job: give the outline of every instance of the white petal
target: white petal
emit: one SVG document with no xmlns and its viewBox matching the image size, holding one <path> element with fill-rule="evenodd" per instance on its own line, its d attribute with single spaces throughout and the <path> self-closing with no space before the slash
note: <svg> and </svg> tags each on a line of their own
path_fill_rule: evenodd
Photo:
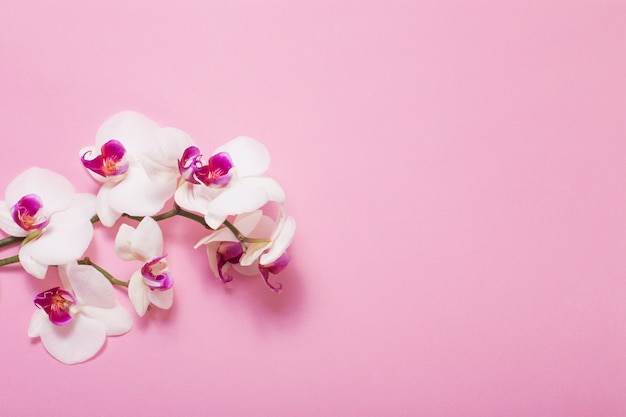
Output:
<svg viewBox="0 0 626 417">
<path fill-rule="evenodd" d="M 272 243 L 255 243 L 249 244 L 246 252 L 240 259 L 239 263 L 243 266 L 248 266 L 258 259 L 261 255 L 271 244 Z"/>
<path fill-rule="evenodd" d="M 29 246 L 29 253 L 34 259 L 43 264 L 50 265 L 56 265 L 65 264 L 78 259 L 82 256 L 89 245 L 94 233 L 92 224 L 90 220 L 91 212 L 82 207 L 78 204 L 71 209 L 66 211 L 57 213 L 52 216 L 50 223 L 39 238 L 28 243 L 23 246 Z M 84 198 L 76 199 L 81 201 L 86 200 L 94 201 L 85 194 Z"/>
<path fill-rule="evenodd" d="M 121 217 L 122 213 L 115 210 L 111 207 L 109 201 L 108 202 L 110 191 L 118 184 L 110 183 L 104 183 L 100 189 L 97 196 L 97 213 L 101 223 L 106 227 L 110 227 L 114 225 L 117 220 Z"/>
<path fill-rule="evenodd" d="M 159 128 L 156 134 L 156 146 L 151 149 L 154 151 L 146 155 L 146 158 L 153 160 L 153 162 L 165 168 L 169 168 L 178 174 L 178 159 L 182 156 L 185 149 L 195 144 L 192 138 L 185 132 L 179 129 L 171 127 Z"/>
<path fill-rule="evenodd" d="M 144 262 L 146 262 L 152 258 L 163 255 L 163 239 L 162 232 L 156 221 L 150 217 L 145 217 L 138 225 L 135 231 L 132 241 L 132 250 L 135 255 L 136 253 L 136 258 Z"/>
<path fill-rule="evenodd" d="M 154 290 L 148 290 L 147 295 L 151 303 L 155 306 L 162 309 L 168 309 L 172 307 L 173 301 L 173 288 L 164 291 Z"/>
<path fill-rule="evenodd" d="M 273 179 L 269 177 L 249 177 L 247 178 L 241 178 L 240 181 L 247 184 L 251 184 L 263 188 L 267 192 L 268 196 L 268 200 L 272 201 L 281 202 L 285 201 L 285 195 L 284 191 L 278 182 Z"/>
<path fill-rule="evenodd" d="M 26 272 L 39 279 L 44 279 L 50 264 L 46 264 L 42 263 L 34 258 L 31 253 L 32 245 L 31 243 L 25 245 L 20 247 L 18 255 L 22 266 Z"/>
<path fill-rule="evenodd" d="M 81 306 L 81 314 L 98 321 L 104 325 L 107 336 L 117 336 L 128 332 L 132 327 L 132 319 L 128 312 L 120 305 L 118 304 L 111 308 L 104 308 L 91 306 L 89 305 Z"/>
<path fill-rule="evenodd" d="M 270 160 L 270 155 L 268 149 L 260 142 L 247 136 L 240 136 L 228 142 L 217 149 L 214 153 L 223 152 L 228 152 L 238 175 L 242 177 L 262 175 L 269 168 Z"/>
<path fill-rule="evenodd" d="M 185 182 L 179 186 L 175 192 L 174 198 L 176 203 L 185 210 L 203 214 L 206 213 L 208 205 L 215 196 L 219 195 L 219 192 L 211 192 L 209 188 L 204 186 L 192 184 L 188 182 Z"/>
<path fill-rule="evenodd" d="M 105 327 L 102 323 L 77 313 L 70 322 L 62 326 L 58 326 L 48 321 L 41 326 L 40 333 L 40 337 L 43 345 L 48 352 L 59 361 L 67 364 L 71 364 L 83 362 L 94 356 L 102 347 L 106 339 L 106 332 Z"/>
<path fill-rule="evenodd" d="M 128 153 L 134 154 L 143 152 L 153 146 L 156 133 L 158 126 L 155 122 L 143 115 L 132 111 L 125 111 L 116 114 L 107 119 L 100 127 L 96 135 L 96 145 L 99 154 L 100 147 L 110 140 L 115 139 L 122 143 Z"/>
<path fill-rule="evenodd" d="M 270 264 L 279 258 L 287 249 L 292 242 L 295 235 L 296 225 L 294 218 L 290 216 L 285 219 L 284 224 L 278 236 L 276 237 L 270 250 L 261 256 L 260 261 L 261 266 Z"/>
<path fill-rule="evenodd" d="M 0 229 L 10 236 L 24 237 L 29 233 L 17 225 L 13 219 L 10 207 L 3 200 L 0 204 Z"/>
<path fill-rule="evenodd" d="M 116 235 L 115 242 L 115 251 L 118 256 L 122 259 L 126 261 L 131 261 L 136 259 L 135 255 L 132 250 L 132 240 L 136 229 L 126 224 L 121 224 Z"/>
<path fill-rule="evenodd" d="M 217 242 L 211 242 L 204 247 L 206 247 L 207 257 L 208 255 L 209 266 L 214 276 L 219 279 L 219 272 L 217 266 L 217 258 L 216 251 L 218 244 Z"/>
<path fill-rule="evenodd" d="M 234 226 L 245 236 L 250 235 L 261 219 L 263 215 L 262 211 L 258 210 L 257 211 L 242 214 L 236 217 L 234 221 Z M 195 249 L 201 245 L 211 242 L 219 242 L 223 241 L 230 242 L 234 242 L 238 241 L 237 237 L 227 227 L 222 227 L 199 241 L 194 247 Z"/>
<path fill-rule="evenodd" d="M 5 194 L 7 204 L 11 206 L 24 196 L 30 194 L 36 194 L 42 199 L 44 208 L 50 213 L 66 209 L 72 203 L 74 196 L 74 191 L 73 187 L 69 181 L 61 175 L 49 170 L 36 167 L 32 167 L 18 175 L 7 187 Z"/>
<path fill-rule="evenodd" d="M 144 316 L 150 303 L 147 293 L 149 290 L 143 282 L 143 277 L 140 271 L 136 271 L 132 276 L 129 282 L 128 293 L 129 298 L 135 310 L 139 316 Z"/>
<path fill-rule="evenodd" d="M 261 187 L 250 184 L 242 183 L 238 183 L 226 189 L 209 204 L 205 216 L 206 223 L 213 229 L 217 229 L 229 215 L 235 215 L 247 212 L 252 212 L 262 207 L 268 200 L 267 192 Z"/>
<path fill-rule="evenodd" d="M 107 201 L 112 210 L 121 213 L 138 216 L 150 216 L 159 212 L 163 207 L 165 202 L 173 196 L 176 185 L 175 181 L 163 184 L 153 182 L 141 167 L 131 166 L 124 180 L 114 186 L 109 192 L 107 196 Z"/>
<path fill-rule="evenodd" d="M 106 308 L 112 308 L 117 306 L 114 289 L 111 283 L 99 272 L 94 267 L 87 265 L 69 264 L 66 266 L 68 277 L 76 297 L 79 305 L 88 305 Z"/>
<path fill-rule="evenodd" d="M 37 308 L 34 313 L 29 324 L 28 332 L 28 336 L 32 338 L 40 336 L 41 330 L 45 323 L 49 321 L 49 317 L 47 313 L 43 310 L 39 308 Z"/>
</svg>

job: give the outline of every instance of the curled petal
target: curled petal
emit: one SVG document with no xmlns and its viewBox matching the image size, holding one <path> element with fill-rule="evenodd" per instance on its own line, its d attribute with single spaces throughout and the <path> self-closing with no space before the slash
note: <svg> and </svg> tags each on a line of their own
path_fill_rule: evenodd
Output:
<svg viewBox="0 0 626 417">
<path fill-rule="evenodd" d="M 281 283 L 275 284 L 277 285 L 273 284 L 269 281 L 269 277 L 270 275 L 268 269 L 262 268 L 259 269 L 259 270 L 267 286 L 273 291 L 278 293 L 278 292 L 282 291 L 283 287 Z"/>
<path fill-rule="evenodd" d="M 190 182 L 194 184 L 200 184 L 200 182 L 197 178 L 198 173 L 202 168 L 203 165 L 201 161 L 202 156 L 200 150 L 196 146 L 191 146 L 184 150 L 182 157 L 178 161 L 178 168 L 180 173 L 184 180 Z"/>
<path fill-rule="evenodd" d="M 101 148 L 101 154 L 90 160 L 86 157 L 92 153 L 91 151 L 86 151 L 81 157 L 81 161 L 86 168 L 103 177 L 116 177 L 125 174 L 129 166 L 129 162 L 125 159 L 126 151 L 122 143 L 116 140 L 112 139 L 103 144 Z"/>
<path fill-rule="evenodd" d="M 173 285 L 173 279 L 168 269 L 167 261 L 165 261 L 166 255 L 162 255 L 151 260 L 142 266 L 141 272 L 144 279 L 144 283 L 152 290 L 169 290 Z"/>
<path fill-rule="evenodd" d="M 216 267 L 220 280 L 224 283 L 232 281 L 232 276 L 224 274 L 225 266 L 230 263 L 238 263 L 243 253 L 243 248 L 239 242 L 220 242 L 217 247 L 215 253 L 217 261 Z"/>
</svg>

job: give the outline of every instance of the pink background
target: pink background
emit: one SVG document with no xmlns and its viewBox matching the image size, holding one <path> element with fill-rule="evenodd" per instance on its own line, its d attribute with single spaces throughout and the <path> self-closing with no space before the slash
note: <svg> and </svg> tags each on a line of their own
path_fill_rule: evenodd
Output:
<svg viewBox="0 0 626 417">
<path fill-rule="evenodd" d="M 98 125 L 115 112 L 132 108 L 165 125 L 183 128 L 207 151 L 242 133 L 264 141 L 273 156 L 270 172 L 287 190 L 287 210 L 299 223 L 290 266 L 278 279 L 286 286 L 282 295 L 271 294 L 260 279 L 241 280 L 225 287 L 210 276 L 205 253 L 190 248 L 205 233 L 183 217 L 163 222 L 169 259 L 177 280 L 175 306 L 168 312 L 153 310 L 128 335 L 109 339 L 103 352 L 87 363 L 70 367 L 58 363 L 26 335 L 34 294 L 57 283 L 54 274 L 41 283 L 13 265 L 0 271 L 0 414 L 4 416 L 61 415 L 317 416 L 321 415 L 536 416 L 626 416 L 626 3 L 617 1 L 249 1 L 226 2 L 122 1 L 0 1 L 0 191 L 23 169 L 36 164 L 68 176 L 79 191 L 96 192 L 97 186 L 79 165 L 78 149 L 93 144 Z M 136 266 L 115 260 L 112 248 L 114 232 L 100 227 L 89 255 L 123 279 Z M 124 290 L 117 291 L 122 304 L 129 306 Z M 13 256 L 16 248 L 8 248 L 0 256 Z"/>
</svg>

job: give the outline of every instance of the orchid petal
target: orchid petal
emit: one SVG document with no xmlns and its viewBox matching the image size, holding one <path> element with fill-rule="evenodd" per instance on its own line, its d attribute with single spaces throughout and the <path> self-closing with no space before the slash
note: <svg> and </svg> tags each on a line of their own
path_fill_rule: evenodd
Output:
<svg viewBox="0 0 626 417">
<path fill-rule="evenodd" d="M 173 288 L 163 291 L 153 290 L 155 291 L 147 290 L 147 296 L 151 303 L 155 306 L 162 309 L 168 309 L 172 307 L 173 301 Z"/>
<path fill-rule="evenodd" d="M 163 127 L 158 130 L 157 135 L 157 140 L 162 153 L 162 158 L 161 162 L 171 168 L 177 168 L 177 163 L 178 159 L 184 152 L 188 148 L 195 145 L 193 139 L 185 132 L 183 130 L 171 127 Z"/>
<path fill-rule="evenodd" d="M 14 220 L 11 212 L 11 208 L 7 204 L 6 202 L 2 201 L 0 203 L 0 229 L 7 234 L 11 236 L 21 237 L 25 237 L 29 232 L 20 227 Z"/>
<path fill-rule="evenodd" d="M 220 191 L 201 185 L 195 185 L 189 182 L 185 182 L 179 186 L 175 192 L 174 199 L 177 205 L 186 210 L 198 213 L 205 213 L 212 199 L 211 193 L 217 195 Z"/>
<path fill-rule="evenodd" d="M 132 240 L 135 233 L 135 229 L 127 224 L 121 224 L 116 235 L 115 242 L 115 251 L 118 256 L 125 261 L 129 261 L 136 260 L 135 254 L 133 253 L 132 246 Z"/>
<path fill-rule="evenodd" d="M 91 266 L 71 263 L 64 266 L 64 267 L 79 305 L 88 305 L 105 308 L 114 308 L 117 304 L 115 293 L 112 284 L 99 272 Z"/>
<path fill-rule="evenodd" d="M 65 364 L 73 364 L 83 362 L 94 356 L 102 347 L 106 339 L 106 330 L 104 325 L 96 320 L 78 314 L 74 319 L 64 326 L 56 326 L 50 322 L 42 324 L 39 330 L 41 340 L 43 345 L 49 354 Z"/>
<path fill-rule="evenodd" d="M 107 201 L 111 209 L 117 212 L 137 216 L 150 216 L 155 214 L 162 209 L 166 201 L 173 195 L 176 186 L 175 182 L 162 184 L 153 182 L 144 170 L 138 166 L 131 166 L 124 181 L 120 182 L 110 189 L 107 196 Z"/>
<path fill-rule="evenodd" d="M 216 229 L 224 222 L 229 215 L 235 215 L 256 210 L 263 206 L 268 200 L 267 192 L 262 188 L 254 185 L 243 183 L 238 183 L 227 188 L 213 200 L 209 204 L 205 216 L 205 220 L 209 227 Z"/>
<path fill-rule="evenodd" d="M 257 186 L 263 188 L 267 193 L 269 201 L 284 202 L 286 197 L 284 191 L 280 185 L 277 181 L 269 177 L 246 177 L 239 180 L 244 183 Z"/>
<path fill-rule="evenodd" d="M 249 235 L 257 225 L 261 219 L 263 215 L 262 211 L 258 210 L 249 213 L 245 213 L 240 215 L 235 218 L 234 223 L 235 227 L 245 236 Z M 200 247 L 198 246 L 212 242 L 224 241 L 237 242 L 237 238 L 230 229 L 224 227 L 217 230 L 208 236 L 200 240 L 194 247 L 195 248 Z"/>
<path fill-rule="evenodd" d="M 34 258 L 31 252 L 33 248 L 32 243 L 21 246 L 18 253 L 19 259 L 22 266 L 26 272 L 35 277 L 39 279 L 44 279 L 48 269 L 49 264 L 41 262 Z"/>
<path fill-rule="evenodd" d="M 209 262 L 209 266 L 214 276 L 217 278 L 219 277 L 219 271 L 217 263 L 217 247 L 219 244 L 219 242 L 210 242 L 205 246 Z"/>
<path fill-rule="evenodd" d="M 81 313 L 103 324 L 106 330 L 106 336 L 116 336 L 121 335 L 129 331 L 132 327 L 132 318 L 122 306 L 116 303 L 114 307 L 105 308 L 86 305 L 81 307 Z"/>
<path fill-rule="evenodd" d="M 100 189 L 97 196 L 97 204 L 96 208 L 99 220 L 106 227 L 110 227 L 114 225 L 117 220 L 122 216 L 122 212 L 114 210 L 110 205 L 108 201 L 108 197 L 111 191 L 115 186 L 117 184 L 111 183 L 104 183 Z"/>
<path fill-rule="evenodd" d="M 32 167 L 21 173 L 7 186 L 5 194 L 7 204 L 13 206 L 19 199 L 28 194 L 36 194 L 42 201 L 47 212 L 52 213 L 65 209 L 71 205 L 74 195 L 74 188 L 68 180 L 59 174 L 49 170 L 36 167 Z"/>
<path fill-rule="evenodd" d="M 76 196 L 74 204 L 68 210 L 57 213 L 53 216 L 49 225 L 40 237 L 22 246 L 29 247 L 29 255 L 39 262 L 48 265 L 54 265 L 65 264 L 75 260 L 82 256 L 89 245 L 93 236 L 93 228 L 90 218 L 95 212 L 95 197 L 88 194 L 80 194 Z"/>
<path fill-rule="evenodd" d="M 128 295 L 131 303 L 139 316 L 144 316 L 150 303 L 150 299 L 148 297 L 148 291 L 150 291 L 147 287 L 143 282 L 143 277 L 140 271 L 136 271 L 131 277 L 128 288 Z"/>
<path fill-rule="evenodd" d="M 154 134 L 159 127 L 156 123 L 145 116 L 136 112 L 130 111 L 125 111 L 116 114 L 107 119 L 100 127 L 96 135 L 96 146 L 98 149 L 107 142 L 112 139 L 120 141 L 129 153 L 134 153 L 144 151 L 153 146 Z"/>
<path fill-rule="evenodd" d="M 273 245 L 269 251 L 261 256 L 260 261 L 260 265 L 269 265 L 281 257 L 286 251 L 294 239 L 296 228 L 295 219 L 290 216 L 285 219 L 284 224 L 281 229 L 279 235 L 275 238 L 273 238 Z"/>
<path fill-rule="evenodd" d="M 266 147 L 260 142 L 252 138 L 244 136 L 240 136 L 219 147 L 213 154 L 221 152 L 227 152 L 230 156 L 237 171 L 237 174 L 242 177 L 262 175 L 269 168 L 270 162 L 270 154 Z"/>
<path fill-rule="evenodd" d="M 44 310 L 40 309 L 36 309 L 33 315 L 29 324 L 28 331 L 28 336 L 32 338 L 39 337 L 41 332 L 42 327 L 48 323 L 49 323 L 49 319 L 48 315 Z"/>
<path fill-rule="evenodd" d="M 144 217 L 135 230 L 132 240 L 132 251 L 137 255 L 136 259 L 146 262 L 151 258 L 162 255 L 163 251 L 163 239 L 162 232 L 156 221 L 150 217 Z"/>
</svg>

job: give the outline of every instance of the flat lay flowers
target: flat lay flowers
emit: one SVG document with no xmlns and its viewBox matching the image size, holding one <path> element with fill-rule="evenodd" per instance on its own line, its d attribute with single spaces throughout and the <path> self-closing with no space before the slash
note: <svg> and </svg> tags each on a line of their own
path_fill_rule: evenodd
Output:
<svg viewBox="0 0 626 417">
<path fill-rule="evenodd" d="M 41 343 L 51 356 L 66 364 L 81 363 L 93 357 L 103 348 L 107 336 L 118 336 L 130 331 L 134 322 L 149 314 L 151 308 L 168 309 L 175 303 L 175 285 L 185 285 L 184 279 L 174 276 L 169 267 L 176 259 L 168 259 L 167 242 L 158 222 L 177 216 L 196 223 L 208 233 L 199 242 L 189 241 L 190 250 L 202 248 L 214 277 L 226 285 L 234 279 L 249 279 L 255 277 L 264 281 L 269 291 L 280 292 L 283 284 L 276 276 L 290 263 L 288 249 L 295 236 L 295 220 L 286 214 L 284 191 L 276 180 L 265 175 L 270 165 L 270 153 L 261 142 L 246 136 L 238 137 L 205 154 L 189 135 L 180 129 L 159 126 L 144 115 L 129 110 L 113 115 L 97 131 L 95 144 L 77 151 L 77 157 L 98 187 L 91 192 L 76 192 L 69 180 L 47 168 L 29 167 L 7 184 L 0 206 L 0 229 L 7 235 L 0 242 L 3 253 L 0 266 L 19 263 L 27 276 L 47 280 L 50 268 L 57 268 L 63 286 L 51 285 L 49 289 L 33 295 L 32 318 L 25 335 L 41 339 Z M 116 277 L 94 259 L 84 256 L 99 228 L 115 229 L 115 251 L 121 262 L 133 262 L 137 267 L 130 277 Z M 135 311 L 127 312 L 117 300 L 126 295 Z M 121 223 L 121 218 L 130 219 L 135 225 Z M 7 256 L 12 247 L 16 253 Z"/>
</svg>

